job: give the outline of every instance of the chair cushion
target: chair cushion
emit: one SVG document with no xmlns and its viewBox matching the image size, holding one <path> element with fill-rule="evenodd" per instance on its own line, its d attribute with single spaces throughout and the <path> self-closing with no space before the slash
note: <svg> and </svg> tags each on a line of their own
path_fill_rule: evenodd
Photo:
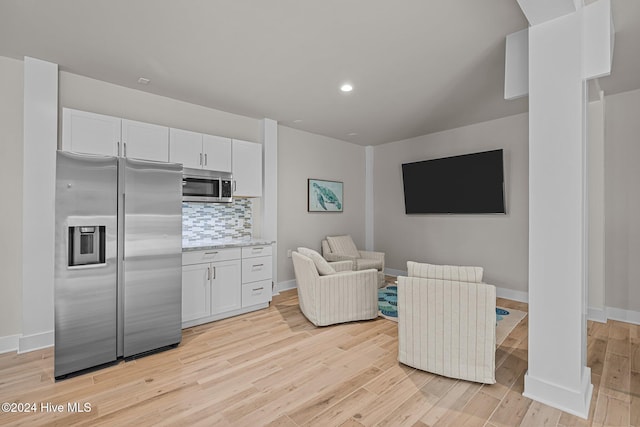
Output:
<svg viewBox="0 0 640 427">
<path fill-rule="evenodd" d="M 382 268 L 382 262 L 383 261 L 375 259 L 359 258 L 355 260 L 356 264 L 356 270 L 360 271 L 361 270 L 372 269 L 381 270 Z"/>
<path fill-rule="evenodd" d="M 350 235 L 344 235 L 342 236 L 327 236 L 327 240 L 332 253 L 358 258 L 361 257 L 358 250 Z"/>
<path fill-rule="evenodd" d="M 407 264 L 409 277 L 416 277 L 430 279 L 438 279 L 474 283 L 481 283 L 483 275 L 483 267 L 463 266 L 437 265 L 408 261 Z"/>
<path fill-rule="evenodd" d="M 308 248 L 301 247 L 297 249 L 299 253 L 311 259 L 314 263 L 319 274 L 325 276 L 323 275 L 328 275 L 335 274 L 336 270 L 316 251 Z"/>
</svg>

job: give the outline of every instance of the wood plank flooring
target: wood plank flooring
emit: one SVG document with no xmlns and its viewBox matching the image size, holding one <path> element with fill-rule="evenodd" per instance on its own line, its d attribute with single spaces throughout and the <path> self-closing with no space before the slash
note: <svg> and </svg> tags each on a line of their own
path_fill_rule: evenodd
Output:
<svg viewBox="0 0 640 427">
<path fill-rule="evenodd" d="M 588 364 L 592 368 L 594 391 L 589 420 L 584 420 L 522 397 L 524 374 L 527 368 L 527 317 L 516 327 L 497 350 L 497 383 L 489 386 L 439 377 L 397 363 L 397 324 L 385 319 L 316 328 L 305 319 L 298 307 L 296 290 L 277 296 L 268 309 L 183 330 L 183 343 L 178 348 L 59 382 L 53 382 L 53 350 L 49 349 L 18 355 L 14 353 L 0 355 L 0 402 L 36 403 L 36 411 L 29 413 L 0 413 L 0 425 L 100 425 L 307 426 L 535 426 L 640 425 L 640 326 L 611 321 L 606 324 L 589 323 Z M 90 404 L 90 412 L 68 412 L 67 403 Z M 526 304 L 499 299 L 499 305 L 526 311 Z M 46 403 L 65 406 L 62 412 L 46 412 Z"/>
</svg>

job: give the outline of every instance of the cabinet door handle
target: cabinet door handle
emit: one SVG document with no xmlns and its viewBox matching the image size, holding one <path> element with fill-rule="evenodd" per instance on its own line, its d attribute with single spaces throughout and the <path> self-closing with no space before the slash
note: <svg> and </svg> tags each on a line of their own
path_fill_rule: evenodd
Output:
<svg viewBox="0 0 640 427">
<path fill-rule="evenodd" d="M 204 162 L 205 166 L 206 166 L 208 162 L 207 157 L 207 153 L 205 153 L 204 156 Z"/>
<path fill-rule="evenodd" d="M 116 156 L 120 156 L 120 141 L 117 141 L 117 151 Z"/>
<path fill-rule="evenodd" d="M 211 269 L 209 266 L 207 269 L 207 280 L 211 280 Z"/>
<path fill-rule="evenodd" d="M 233 192 L 235 193 L 237 188 L 236 181 L 237 180 L 233 180 Z"/>
<path fill-rule="evenodd" d="M 203 163 L 202 152 L 201 154 L 200 152 L 200 158 L 199 163 L 202 167 Z"/>
<path fill-rule="evenodd" d="M 127 155 L 127 146 L 126 142 L 123 143 L 124 157 L 128 156 Z"/>
<path fill-rule="evenodd" d="M 216 268 L 215 266 L 212 268 L 213 272 L 212 279 L 214 279 L 215 281 L 216 277 Z"/>
</svg>

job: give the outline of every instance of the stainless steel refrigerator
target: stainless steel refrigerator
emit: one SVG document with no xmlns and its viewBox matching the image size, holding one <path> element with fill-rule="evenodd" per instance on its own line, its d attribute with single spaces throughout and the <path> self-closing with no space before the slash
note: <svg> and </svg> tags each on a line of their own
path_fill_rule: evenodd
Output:
<svg viewBox="0 0 640 427">
<path fill-rule="evenodd" d="M 55 302 L 55 379 L 90 368 L 175 345 L 181 341 L 182 165 L 121 158 L 79 154 L 59 151 L 57 155 L 56 177 Z"/>
</svg>

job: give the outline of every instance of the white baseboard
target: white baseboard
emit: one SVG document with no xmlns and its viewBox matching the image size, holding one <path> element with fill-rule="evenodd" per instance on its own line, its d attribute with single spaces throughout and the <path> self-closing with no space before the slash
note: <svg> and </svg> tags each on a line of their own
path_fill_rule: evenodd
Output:
<svg viewBox="0 0 640 427">
<path fill-rule="evenodd" d="M 31 335 L 24 335 L 19 337 L 18 353 L 24 353 L 45 348 L 50 347 L 54 345 L 54 331 L 49 331 Z"/>
<path fill-rule="evenodd" d="M 572 390 L 557 384 L 533 377 L 527 372 L 524 379 L 525 383 L 523 396 L 553 407 L 582 418 L 587 419 L 589 414 L 589 409 L 593 388 L 591 381 L 591 368 L 585 367 L 581 379 L 580 390 Z"/>
<path fill-rule="evenodd" d="M 295 279 L 281 282 L 279 282 L 276 287 L 276 289 L 278 293 L 284 291 L 293 289 L 297 288 L 297 284 Z"/>
<path fill-rule="evenodd" d="M 604 308 L 600 308 L 588 307 L 588 311 L 587 316 L 588 320 L 595 321 L 601 323 L 606 323 L 607 321 L 607 316 L 606 307 Z"/>
<path fill-rule="evenodd" d="M 19 341 L 20 335 L 16 334 L 17 335 L 12 335 L 0 337 L 0 354 L 16 351 L 18 350 Z"/>
<path fill-rule="evenodd" d="M 619 321 L 640 325 L 640 312 L 612 307 L 606 307 L 606 318 Z"/>
<path fill-rule="evenodd" d="M 502 298 L 520 302 L 528 303 L 528 292 L 519 291 L 506 288 L 496 287 L 496 296 Z"/>
</svg>

